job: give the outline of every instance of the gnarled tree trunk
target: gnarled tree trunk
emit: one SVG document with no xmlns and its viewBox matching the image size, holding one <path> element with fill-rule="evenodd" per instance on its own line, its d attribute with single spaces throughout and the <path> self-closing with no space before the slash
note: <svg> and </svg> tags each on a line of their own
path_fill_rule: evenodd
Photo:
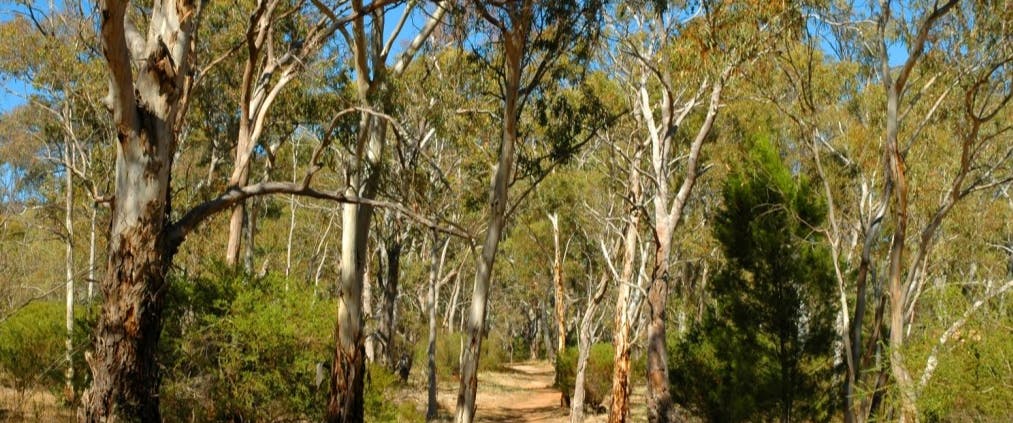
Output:
<svg viewBox="0 0 1013 423">
<path fill-rule="evenodd" d="M 128 35 L 140 38 L 133 26 L 125 24 L 127 0 L 104 0 L 99 3 L 102 44 L 111 78 L 108 101 L 117 131 L 116 176 L 106 275 L 100 286 L 105 298 L 96 328 L 94 350 L 88 359 L 94 381 L 83 397 L 83 421 L 160 421 L 158 396 L 160 380 L 155 351 L 161 330 L 165 285 L 164 277 L 177 245 L 166 237 L 169 211 L 169 180 L 176 144 L 174 128 L 185 78 L 189 73 L 189 51 L 200 5 L 190 1 L 156 1 L 153 6 L 148 41 L 127 43 Z M 136 77 L 132 74 L 131 61 L 136 61 L 139 67 Z"/>
</svg>

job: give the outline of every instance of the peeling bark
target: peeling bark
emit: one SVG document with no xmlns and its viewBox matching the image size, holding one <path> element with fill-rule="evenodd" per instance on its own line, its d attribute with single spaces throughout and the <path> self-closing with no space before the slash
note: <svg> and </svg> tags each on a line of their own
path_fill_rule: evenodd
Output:
<svg viewBox="0 0 1013 423">
<path fill-rule="evenodd" d="M 641 216 L 641 210 L 638 206 L 642 200 L 640 174 L 638 167 L 644 149 L 638 144 L 630 165 L 629 199 L 630 209 L 624 233 L 623 246 L 622 271 L 616 277 L 619 291 L 616 303 L 613 334 L 614 357 L 611 398 L 608 423 L 622 423 L 627 421 L 629 415 L 630 375 L 631 369 L 630 350 L 632 343 L 632 321 L 636 313 L 631 308 L 634 279 L 634 269 L 636 258 L 638 233 Z"/>
</svg>

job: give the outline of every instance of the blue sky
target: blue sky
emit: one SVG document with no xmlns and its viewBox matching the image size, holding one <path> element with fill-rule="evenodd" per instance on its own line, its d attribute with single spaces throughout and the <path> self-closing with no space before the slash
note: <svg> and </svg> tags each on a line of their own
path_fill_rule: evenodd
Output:
<svg viewBox="0 0 1013 423">
<path fill-rule="evenodd" d="M 25 98 L 30 92 L 30 86 L 23 81 L 0 77 L 0 115 L 16 107 L 25 103 Z M 394 44 L 390 60 L 396 60 L 398 53 L 424 23 L 426 17 L 415 12 L 406 24 L 402 34 Z M 0 22 L 5 22 L 14 18 L 16 14 L 23 13 L 23 7 L 3 0 L 0 4 Z M 904 62 L 907 56 L 905 48 L 899 44 L 889 46 L 891 65 L 896 66 Z M 403 10 L 403 6 L 398 6 L 385 23 L 387 33 L 392 32 Z M 58 0 L 53 2 L 57 8 L 62 7 L 62 1 Z M 42 7 L 48 8 L 48 4 Z"/>
<path fill-rule="evenodd" d="M 30 92 L 30 85 L 23 81 L 0 76 L 0 115 L 16 107 L 25 103 L 25 98 Z M 396 60 L 398 54 L 424 24 L 426 19 L 425 15 L 416 12 L 411 15 L 403 29 L 401 34 L 392 46 L 391 61 Z M 0 23 L 10 21 L 20 14 L 24 14 L 24 7 L 8 1 L 0 1 Z M 385 22 L 385 30 L 388 34 L 393 31 L 404 10 L 404 6 L 397 6 L 392 11 Z M 62 7 L 62 0 L 55 0 L 53 5 L 57 8 Z M 48 9 L 48 1 L 44 0 L 39 2 L 44 4 L 44 8 Z"/>
</svg>

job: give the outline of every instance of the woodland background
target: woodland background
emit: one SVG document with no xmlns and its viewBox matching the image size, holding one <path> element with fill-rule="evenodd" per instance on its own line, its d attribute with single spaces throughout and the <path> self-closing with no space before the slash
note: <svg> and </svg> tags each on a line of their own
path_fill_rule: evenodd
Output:
<svg viewBox="0 0 1013 423">
<path fill-rule="evenodd" d="M 1013 418 L 1013 111 L 1013 7 L 1008 0 L 860 1 L 477 1 L 311 0 L 33 2 L 3 0 L 0 28 L 0 74 L 6 91 L 0 130 L 0 418 L 41 419 L 30 398 L 49 391 L 59 400 L 48 418 L 93 421 L 371 421 L 474 420 L 477 373 L 522 360 L 550 360 L 573 422 L 591 413 L 626 422 L 632 390 L 643 390 L 649 421 L 1008 421 Z M 456 410 L 438 409 L 436 386 L 460 386 Z M 427 391 L 424 399 L 393 401 L 404 389 Z"/>
</svg>

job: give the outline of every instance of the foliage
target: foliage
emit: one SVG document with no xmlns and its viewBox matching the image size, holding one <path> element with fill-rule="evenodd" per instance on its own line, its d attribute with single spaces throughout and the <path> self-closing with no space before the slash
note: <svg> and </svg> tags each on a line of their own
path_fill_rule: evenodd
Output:
<svg viewBox="0 0 1013 423">
<path fill-rule="evenodd" d="M 168 307 L 170 315 L 161 340 L 166 373 L 163 388 L 163 412 L 167 417 L 182 420 L 266 420 L 315 418 L 322 415 L 327 383 L 318 380 L 317 365 L 327 362 L 332 321 L 329 316 L 334 304 L 315 300 L 311 293 L 296 289 L 285 291 L 283 279 L 269 275 L 263 278 L 252 278 L 238 272 L 218 270 L 212 276 L 191 278 L 178 276 L 172 284 Z"/>
<path fill-rule="evenodd" d="M 611 393 L 612 383 L 613 362 L 615 353 L 613 346 L 609 343 L 596 343 L 591 346 L 588 355 L 585 371 L 585 398 L 584 403 L 585 407 L 598 408 Z M 556 358 L 554 387 L 562 391 L 565 396 L 570 397 L 574 392 L 579 350 L 575 347 L 569 347 Z"/>
<path fill-rule="evenodd" d="M 714 231 L 723 248 L 727 263 L 719 272 L 710 288 L 714 300 L 701 323 L 693 328 L 672 350 L 671 384 L 677 401 L 715 421 L 732 421 L 778 419 L 828 420 L 833 407 L 829 397 L 832 366 L 833 322 L 835 315 L 831 261 L 823 240 L 810 228 L 821 224 L 825 211 L 805 178 L 794 176 L 782 162 L 770 140 L 759 138 L 752 142 L 744 165 L 726 181 L 723 193 L 724 204 L 717 217 Z"/>
<path fill-rule="evenodd" d="M 440 331 L 437 335 L 435 359 L 438 377 L 443 380 L 458 376 L 460 372 L 460 363 L 462 342 L 464 335 L 460 333 Z M 495 334 L 490 334 L 483 342 L 482 355 L 478 366 L 482 370 L 496 370 L 509 361 L 508 351 L 504 342 Z M 415 344 L 414 359 L 415 369 L 420 369 L 424 372 L 428 363 L 426 342 L 419 342 Z"/>
<path fill-rule="evenodd" d="M 397 390 L 399 386 L 398 376 L 378 363 L 370 363 L 367 367 L 367 375 L 364 394 L 365 422 L 408 422 L 425 421 L 424 415 L 416 409 L 412 403 L 392 400 L 398 396 Z"/>
<path fill-rule="evenodd" d="M 7 386 L 11 386 L 21 393 L 33 388 L 43 388 L 56 393 L 64 390 L 66 365 L 65 358 L 66 346 L 65 311 L 64 304 L 54 301 L 40 301 L 28 305 L 0 323 L 0 382 Z M 88 335 L 91 329 L 90 321 L 85 317 L 85 310 L 78 309 L 75 323 L 74 350 L 72 357 L 74 368 L 74 378 L 73 385 L 76 392 L 81 392 L 88 382 L 88 370 L 84 361 L 83 348 L 88 342 Z"/>
<path fill-rule="evenodd" d="M 1010 421 L 1013 417 L 1013 410 L 1009 406 L 1013 401 L 1013 390 L 1010 386 L 1013 375 L 1009 360 L 1013 355 L 1013 343 L 1008 336 L 989 336 L 996 334 L 1007 334 L 1013 325 L 1013 310 L 996 298 L 986 305 L 971 319 L 953 333 L 942 347 L 938 345 L 940 337 L 970 304 L 968 296 L 970 289 L 953 286 L 927 290 L 924 301 L 933 318 L 926 319 L 922 334 L 914 337 L 905 349 L 913 368 L 921 368 L 934 347 L 938 353 L 938 365 L 926 386 L 919 394 L 918 399 L 923 421 L 934 422 L 959 421 Z"/>
</svg>

